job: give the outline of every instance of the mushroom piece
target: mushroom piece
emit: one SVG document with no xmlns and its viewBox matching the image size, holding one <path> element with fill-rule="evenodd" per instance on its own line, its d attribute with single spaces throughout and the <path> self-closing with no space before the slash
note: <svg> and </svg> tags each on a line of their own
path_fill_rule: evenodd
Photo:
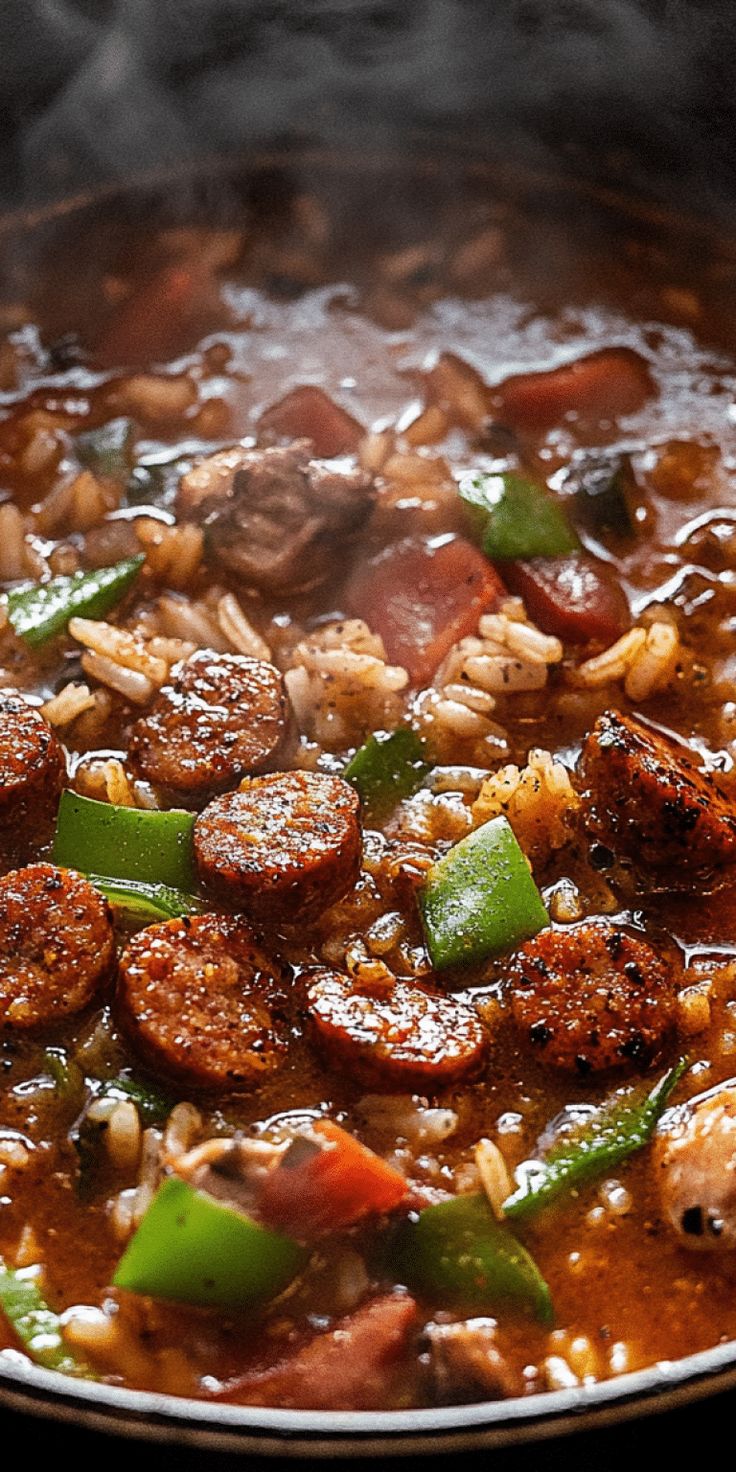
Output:
<svg viewBox="0 0 736 1472">
<path fill-rule="evenodd" d="M 695 1250 L 726 1250 L 736 1248 L 736 1079 L 732 1079 L 671 1110 L 664 1116 L 654 1147 L 654 1159 L 663 1213 L 682 1245 Z"/>
</svg>

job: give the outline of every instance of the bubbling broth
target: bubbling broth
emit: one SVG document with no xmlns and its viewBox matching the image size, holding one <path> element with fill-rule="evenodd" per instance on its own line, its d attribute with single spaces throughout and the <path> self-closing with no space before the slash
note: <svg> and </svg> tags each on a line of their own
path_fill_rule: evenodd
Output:
<svg viewBox="0 0 736 1472">
<path fill-rule="evenodd" d="M 299 178 L 270 170 L 199 203 L 118 197 L 6 238 L 0 353 L 0 1344 L 65 1373 L 238 1404 L 371 1410 L 511 1397 L 601 1380 L 736 1337 L 736 1134 L 736 787 L 733 250 L 704 226 L 477 169 L 343 172 L 331 161 Z"/>
</svg>

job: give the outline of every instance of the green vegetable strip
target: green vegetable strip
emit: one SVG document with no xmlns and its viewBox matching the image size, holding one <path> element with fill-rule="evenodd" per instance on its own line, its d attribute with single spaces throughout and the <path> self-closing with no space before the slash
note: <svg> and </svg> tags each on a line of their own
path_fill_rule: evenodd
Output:
<svg viewBox="0 0 736 1472">
<path fill-rule="evenodd" d="M 132 420 L 119 416 L 95 429 L 79 434 L 76 438 L 75 445 L 78 458 L 81 463 L 97 474 L 125 483 L 134 465 L 135 426 Z"/>
<path fill-rule="evenodd" d="M 545 489 L 514 473 L 507 472 L 500 474 L 475 474 L 464 477 L 459 484 L 460 497 L 469 509 L 471 523 L 486 555 L 495 560 L 558 556 L 578 550 L 581 543 L 568 521 L 562 508 Z"/>
<path fill-rule="evenodd" d="M 622 1099 L 617 1097 L 577 1131 L 564 1136 L 549 1151 L 537 1168 L 528 1171 L 518 1189 L 504 1204 L 504 1214 L 514 1221 L 528 1218 L 565 1192 L 569 1191 L 604 1173 L 647 1144 L 674 1088 L 687 1067 L 687 1059 L 682 1059 L 660 1079 L 654 1089 L 643 1097 L 640 1089 Z"/>
<path fill-rule="evenodd" d="M 464 1194 L 423 1210 L 417 1218 L 400 1229 L 395 1243 L 394 1268 L 407 1286 L 449 1305 L 464 1309 L 492 1309 L 504 1302 L 529 1310 L 542 1322 L 550 1323 L 554 1316 L 549 1288 L 531 1256 L 506 1227 L 497 1221 L 485 1197 L 479 1194 Z"/>
<path fill-rule="evenodd" d="M 128 1099 L 135 1103 L 144 1125 L 153 1125 L 165 1123 L 174 1106 L 174 1100 L 157 1089 L 132 1078 L 118 1076 L 104 1082 L 94 1098 L 111 1098 Z"/>
<path fill-rule="evenodd" d="M 207 906 L 195 896 L 169 886 L 132 880 L 111 878 L 94 874 L 88 874 L 90 881 L 108 900 L 111 905 L 132 921 L 144 925 L 191 914 L 204 913 Z"/>
<path fill-rule="evenodd" d="M 0 1261 L 0 1307 L 24 1350 L 32 1360 L 46 1368 L 77 1376 L 90 1376 L 89 1368 L 64 1344 L 60 1317 L 50 1309 L 39 1289 L 37 1279 L 37 1268 L 11 1270 Z"/>
<path fill-rule="evenodd" d="M 121 561 L 109 567 L 90 571 L 81 571 L 69 576 L 60 576 L 43 583 L 11 591 L 6 596 L 8 618 L 16 634 L 32 648 L 39 647 L 64 631 L 72 617 L 101 618 L 117 604 L 135 581 L 145 560 L 142 554 Z"/>
<path fill-rule="evenodd" d="M 44 1055 L 44 1065 L 52 1079 L 59 1099 L 66 1104 L 79 1105 L 84 1093 L 84 1076 L 78 1064 L 70 1058 L 64 1049 L 59 1047 L 52 1047 L 47 1049 Z"/>
<path fill-rule="evenodd" d="M 105 876 L 106 880 L 133 880 L 156 886 L 164 886 L 189 894 L 195 889 L 195 881 L 192 847 L 193 814 L 179 810 L 166 812 L 136 809 L 99 802 L 66 790 L 61 798 L 52 852 L 53 863 L 92 875 Z"/>
<path fill-rule="evenodd" d="M 306 1260 L 307 1252 L 288 1237 L 263 1228 L 245 1214 L 219 1202 L 172 1175 L 163 1182 L 120 1261 L 113 1280 L 116 1287 L 173 1301 L 223 1308 L 244 1308 L 257 1305 L 276 1297 L 289 1285 Z"/>
<path fill-rule="evenodd" d="M 458 843 L 430 870 L 419 898 L 422 919 L 429 955 L 435 968 L 473 964 L 513 948 L 522 941 L 531 938 L 550 922 L 523 853 L 507 820 L 499 816 L 483 825 Z"/>
<path fill-rule="evenodd" d="M 391 733 L 372 734 L 364 745 L 358 749 L 346 767 L 343 775 L 357 790 L 367 814 L 375 818 L 387 815 L 398 802 L 416 792 L 431 769 L 431 765 L 425 760 L 425 744 L 417 734 L 408 728 L 400 728 Z"/>
</svg>

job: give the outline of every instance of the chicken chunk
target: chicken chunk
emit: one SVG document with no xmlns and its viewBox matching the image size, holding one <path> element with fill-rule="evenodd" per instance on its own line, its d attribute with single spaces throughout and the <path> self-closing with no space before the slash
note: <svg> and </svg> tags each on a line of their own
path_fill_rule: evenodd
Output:
<svg viewBox="0 0 736 1472">
<path fill-rule="evenodd" d="M 654 1147 L 654 1160 L 663 1214 L 683 1246 L 697 1250 L 726 1250 L 736 1247 L 736 1079 L 732 1079 L 673 1110 L 665 1117 Z"/>
</svg>

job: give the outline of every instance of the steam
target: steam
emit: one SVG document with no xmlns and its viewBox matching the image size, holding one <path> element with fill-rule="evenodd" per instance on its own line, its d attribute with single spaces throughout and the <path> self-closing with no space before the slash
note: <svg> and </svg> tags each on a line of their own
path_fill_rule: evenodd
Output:
<svg viewBox="0 0 736 1472">
<path fill-rule="evenodd" d="M 572 159 L 578 168 L 622 174 L 627 183 L 682 179 L 683 169 L 696 193 L 724 191 L 732 179 L 728 66 L 723 43 L 729 39 L 729 2 L 704 6 L 688 0 L 402 0 L 133 0 L 4 0 L 0 22 L 0 92 L 14 143 L 4 177 L 23 200 L 37 200 L 209 153 L 292 140 L 365 146 L 405 143 L 412 130 L 453 131 L 497 151 L 510 148 L 538 161 Z"/>
</svg>

